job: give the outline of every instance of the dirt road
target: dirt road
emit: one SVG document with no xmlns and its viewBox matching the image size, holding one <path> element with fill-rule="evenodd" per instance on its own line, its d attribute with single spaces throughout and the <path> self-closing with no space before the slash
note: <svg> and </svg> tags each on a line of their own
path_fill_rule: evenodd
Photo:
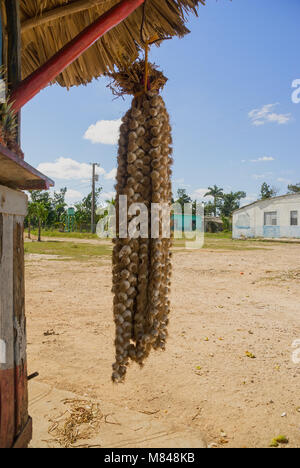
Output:
<svg viewBox="0 0 300 468">
<path fill-rule="evenodd" d="M 261 245 L 262 250 L 176 252 L 174 256 L 174 278 L 172 292 L 173 311 L 167 353 L 152 355 L 142 372 L 136 365 L 129 370 L 126 384 L 114 387 L 110 380 L 112 363 L 114 359 L 114 327 L 112 317 L 111 268 L 109 259 L 102 260 L 99 266 L 94 262 L 58 261 L 40 258 L 29 258 L 26 265 L 29 371 L 40 371 L 38 382 L 52 388 L 97 400 L 114 408 L 114 417 L 119 423 L 120 444 L 127 440 L 125 412 L 145 415 L 139 426 L 139 446 L 147 446 L 147 423 L 181 432 L 185 428 L 191 434 L 199 434 L 199 445 L 202 433 L 207 444 L 222 447 L 268 447 L 275 436 L 284 435 L 289 439 L 289 447 L 300 447 L 300 364 L 292 362 L 293 342 L 300 337 L 300 264 L 299 245 Z M 50 441 L 45 426 L 51 394 L 39 403 L 39 417 L 35 417 L 35 444 L 40 446 L 47 437 L 49 447 L 57 445 Z M 105 446 L 116 446 L 116 430 L 105 428 Z M 53 410 L 59 414 L 60 408 L 54 406 Z"/>
</svg>

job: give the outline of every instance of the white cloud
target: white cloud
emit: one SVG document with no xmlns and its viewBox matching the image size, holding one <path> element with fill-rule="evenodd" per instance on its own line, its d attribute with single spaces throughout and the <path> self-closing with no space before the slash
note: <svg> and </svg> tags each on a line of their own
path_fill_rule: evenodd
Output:
<svg viewBox="0 0 300 468">
<path fill-rule="evenodd" d="M 258 162 L 271 162 L 275 161 L 275 158 L 266 156 L 262 157 L 259 157 L 261 158 L 251 160 L 251 162 L 255 163 Z"/>
<path fill-rule="evenodd" d="M 252 110 L 248 115 L 251 121 L 253 126 L 261 126 L 267 123 L 276 123 L 279 125 L 287 124 L 292 118 L 291 114 L 278 114 L 274 112 L 274 108 L 279 104 L 278 103 L 265 105 L 261 108 Z"/>
<path fill-rule="evenodd" d="M 256 180 L 262 179 L 266 178 L 266 175 L 264 174 L 253 174 L 253 175 L 252 177 Z"/>
<path fill-rule="evenodd" d="M 273 172 L 265 172 L 267 173 L 259 174 L 253 174 L 252 176 L 255 180 L 271 178 L 275 175 L 274 174 Z"/>
<path fill-rule="evenodd" d="M 208 188 L 199 188 L 194 191 L 192 198 L 199 201 L 207 201 L 212 200 L 212 197 L 205 197 L 205 194 L 208 193 Z"/>
<path fill-rule="evenodd" d="M 79 180 L 83 183 L 90 183 L 92 176 L 92 165 L 85 163 L 81 163 L 70 158 L 64 158 L 62 157 L 57 159 L 53 162 L 48 162 L 42 163 L 38 166 L 38 170 L 43 173 L 52 178 L 62 180 Z M 96 174 L 100 176 L 104 176 L 105 180 L 113 180 L 116 176 L 116 168 L 107 173 L 104 168 L 100 167 L 96 167 Z"/>
<path fill-rule="evenodd" d="M 192 187 L 191 186 L 190 184 L 185 184 L 185 179 L 183 178 L 179 178 L 181 179 L 174 179 L 173 182 L 174 186 L 179 188 L 188 190 Z"/>
<path fill-rule="evenodd" d="M 117 173 L 117 169 L 112 169 L 112 171 L 111 171 L 105 175 L 105 179 L 108 180 L 112 180 L 116 179 Z"/>
<path fill-rule="evenodd" d="M 73 202 L 75 202 L 79 201 L 83 198 L 83 194 L 80 192 L 76 190 L 70 189 L 68 189 L 66 193 L 66 202 L 69 204 Z"/>
<path fill-rule="evenodd" d="M 103 120 L 99 121 L 95 124 L 90 126 L 87 130 L 84 135 L 84 139 L 88 140 L 95 144 L 99 143 L 109 145 L 116 145 L 118 142 L 120 130 L 121 123 L 122 123 L 121 119 L 116 120 L 110 120 L 112 121 Z"/>
<path fill-rule="evenodd" d="M 291 180 L 285 178 L 279 177 L 278 179 L 277 177 L 277 182 L 283 183 L 286 184 L 290 184 L 291 182 Z"/>
<path fill-rule="evenodd" d="M 185 181 L 184 178 L 180 178 L 182 179 L 174 179 L 174 183 L 176 184 L 180 184 L 178 185 L 183 184 L 184 184 Z"/>
<path fill-rule="evenodd" d="M 92 169 L 90 164 L 85 163 L 81 163 L 70 158 L 64 158 L 62 157 L 55 160 L 55 162 L 48 162 L 39 164 L 38 170 L 50 177 L 57 179 L 66 180 L 80 180 L 85 179 L 90 180 L 92 176 Z M 104 169 L 98 166 L 96 170 L 98 175 L 103 175 L 106 173 Z"/>
<path fill-rule="evenodd" d="M 241 206 L 244 206 L 252 203 L 258 200 L 259 197 L 256 195 L 252 195 L 254 196 L 249 196 L 242 200 L 241 202 Z"/>
<path fill-rule="evenodd" d="M 102 192 L 100 195 L 100 201 L 102 202 L 106 202 L 106 200 L 111 200 L 116 198 L 116 192 L 114 191 L 110 191 L 112 192 Z"/>
</svg>

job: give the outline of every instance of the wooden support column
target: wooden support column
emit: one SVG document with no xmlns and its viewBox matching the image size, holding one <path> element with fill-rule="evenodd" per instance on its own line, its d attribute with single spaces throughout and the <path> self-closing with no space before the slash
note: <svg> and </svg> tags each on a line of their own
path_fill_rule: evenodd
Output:
<svg viewBox="0 0 300 468">
<path fill-rule="evenodd" d="M 31 420 L 28 414 L 27 374 L 26 351 L 26 326 L 24 300 L 24 261 L 23 232 L 24 220 L 27 210 L 27 198 L 25 194 L 0 186 L 0 448 L 10 448 L 14 447 L 23 448 L 27 447 L 31 438 Z"/>
<path fill-rule="evenodd" d="M 5 0 L 6 15 L 7 21 L 6 27 L 7 41 L 7 68 L 8 90 L 10 96 L 12 93 L 22 80 L 21 71 L 21 34 L 20 11 L 19 0 Z M 17 136 L 18 142 L 20 145 L 20 126 L 21 116 L 19 111 L 18 116 L 18 129 Z"/>
</svg>

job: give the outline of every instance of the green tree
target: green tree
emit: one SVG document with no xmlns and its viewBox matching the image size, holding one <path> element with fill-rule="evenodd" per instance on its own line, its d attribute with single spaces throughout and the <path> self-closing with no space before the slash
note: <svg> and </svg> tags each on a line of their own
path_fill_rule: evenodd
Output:
<svg viewBox="0 0 300 468">
<path fill-rule="evenodd" d="M 49 227 L 54 226 L 55 222 L 55 212 L 53 206 L 53 201 L 49 192 L 45 191 L 31 191 L 30 193 L 32 202 L 34 203 L 38 203 L 42 204 L 47 211 L 47 215 L 45 220 L 44 221 Z"/>
<path fill-rule="evenodd" d="M 109 211 L 111 208 L 112 207 L 116 207 L 116 199 L 112 199 L 114 198 L 105 200 L 105 205 L 103 209 L 103 215 L 100 215 L 100 217 L 104 217 L 108 215 Z"/>
<path fill-rule="evenodd" d="M 83 198 L 82 202 L 83 208 L 86 212 L 87 220 L 87 224 L 91 222 L 92 210 L 92 192 L 87 195 L 87 196 Z M 95 212 L 96 213 L 100 195 L 102 191 L 102 190 L 101 186 L 100 188 L 96 189 L 95 194 L 95 204 L 94 208 Z M 97 224 L 97 219 L 96 222 Z"/>
<path fill-rule="evenodd" d="M 66 214 L 66 210 L 67 204 L 65 200 L 67 189 L 66 187 L 62 188 L 61 188 L 59 192 L 55 192 L 52 200 L 52 204 L 55 215 L 55 222 L 58 223 L 62 223 L 64 220 Z"/>
<path fill-rule="evenodd" d="M 298 183 L 294 185 L 290 184 L 288 187 L 289 194 L 290 193 L 299 193 L 300 191 L 300 183 Z"/>
<path fill-rule="evenodd" d="M 205 197 L 209 197 L 207 196 L 213 197 L 214 201 L 214 215 L 217 216 L 218 208 L 218 201 L 222 199 L 224 194 L 224 192 L 222 188 L 220 188 L 216 185 L 212 186 L 214 187 L 210 187 L 209 186 L 208 191 L 205 195 Z"/>
<path fill-rule="evenodd" d="M 224 232 L 231 232 L 232 230 L 232 218 L 230 217 L 222 216 L 223 228 Z"/>
<path fill-rule="evenodd" d="M 243 190 L 238 192 L 232 192 L 223 195 L 223 202 L 220 208 L 221 214 L 222 216 L 230 218 L 235 210 L 239 209 L 240 207 L 240 203 L 243 198 L 246 198 L 246 194 Z"/>
<path fill-rule="evenodd" d="M 116 204 L 116 199 L 112 198 L 113 199 L 108 199 L 104 202 L 108 205 L 112 205 L 115 206 Z"/>
<path fill-rule="evenodd" d="M 92 193 L 90 193 L 85 197 L 84 197 L 82 201 L 76 204 L 75 205 L 76 212 L 75 213 L 75 217 L 77 225 L 78 225 L 81 233 L 83 225 L 90 225 L 91 221 L 92 207 Z M 95 212 L 97 212 L 97 207 L 101 193 L 102 193 L 102 187 L 99 187 L 95 193 Z M 96 215 L 96 225 L 98 221 L 99 221 L 100 217 Z"/>
<path fill-rule="evenodd" d="M 276 196 L 278 192 L 278 191 L 276 188 L 272 187 L 268 184 L 265 182 L 264 182 L 261 187 L 261 199 L 263 200 L 272 198 Z"/>
<path fill-rule="evenodd" d="M 215 214 L 215 207 L 214 202 L 213 204 L 210 200 L 208 203 L 205 203 L 204 210 L 205 217 L 206 216 L 211 216 Z"/>
<path fill-rule="evenodd" d="M 38 222 L 38 242 L 41 242 L 41 238 L 42 224 L 46 222 L 48 215 L 48 211 L 46 206 L 41 202 L 35 202 L 33 203 L 32 204 L 32 208 L 34 216 L 37 218 Z"/>
<path fill-rule="evenodd" d="M 177 194 L 177 198 L 176 203 L 180 204 L 182 208 L 182 210 L 184 209 L 184 205 L 192 203 L 192 199 L 191 198 L 187 193 L 186 189 L 178 189 Z"/>
<path fill-rule="evenodd" d="M 75 204 L 75 217 L 76 223 L 79 228 L 79 231 L 82 232 L 82 228 L 86 221 L 87 220 L 86 215 L 86 211 L 82 204 L 83 203 L 79 203 Z"/>
<path fill-rule="evenodd" d="M 31 230 L 32 222 L 35 216 L 36 210 L 36 208 L 35 203 L 34 203 L 30 201 L 28 203 L 27 215 L 26 220 L 28 228 L 28 239 L 31 239 Z"/>
</svg>

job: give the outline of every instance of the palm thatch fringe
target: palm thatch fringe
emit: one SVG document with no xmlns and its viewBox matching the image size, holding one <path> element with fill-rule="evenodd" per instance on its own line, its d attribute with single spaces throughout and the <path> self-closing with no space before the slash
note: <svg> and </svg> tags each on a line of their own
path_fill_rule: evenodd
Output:
<svg viewBox="0 0 300 468">
<path fill-rule="evenodd" d="M 75 85 L 86 84 L 105 73 L 114 71 L 116 67 L 122 69 L 131 64 L 137 59 L 142 43 L 140 32 L 143 15 L 143 7 L 140 7 L 126 20 L 109 32 L 63 72 L 58 77 L 56 81 L 61 85 L 69 88 Z M 22 35 L 22 78 L 24 79 L 42 65 L 59 50 L 101 15 L 121 1 L 119 0 L 104 0 L 89 8 L 76 13 L 59 18 L 30 29 L 26 29 Z M 160 37 L 173 36 L 184 37 L 189 31 L 185 25 L 187 14 L 191 12 L 197 14 L 197 9 L 199 4 L 205 5 L 205 0 L 147 0 L 147 14 L 145 28 L 145 34 L 150 37 L 156 35 Z M 22 23 L 43 13 L 72 2 L 68 0 L 20 0 L 21 16 Z"/>
<path fill-rule="evenodd" d="M 145 61 L 137 61 L 129 67 L 114 73 L 106 73 L 105 76 L 108 76 L 112 80 L 108 86 L 116 97 L 121 97 L 125 95 L 132 95 L 137 96 L 144 93 L 145 87 Z M 149 63 L 148 66 L 148 90 L 154 92 L 158 92 L 163 89 L 168 80 L 167 79 L 160 70 L 158 70 L 157 66 Z"/>
</svg>

